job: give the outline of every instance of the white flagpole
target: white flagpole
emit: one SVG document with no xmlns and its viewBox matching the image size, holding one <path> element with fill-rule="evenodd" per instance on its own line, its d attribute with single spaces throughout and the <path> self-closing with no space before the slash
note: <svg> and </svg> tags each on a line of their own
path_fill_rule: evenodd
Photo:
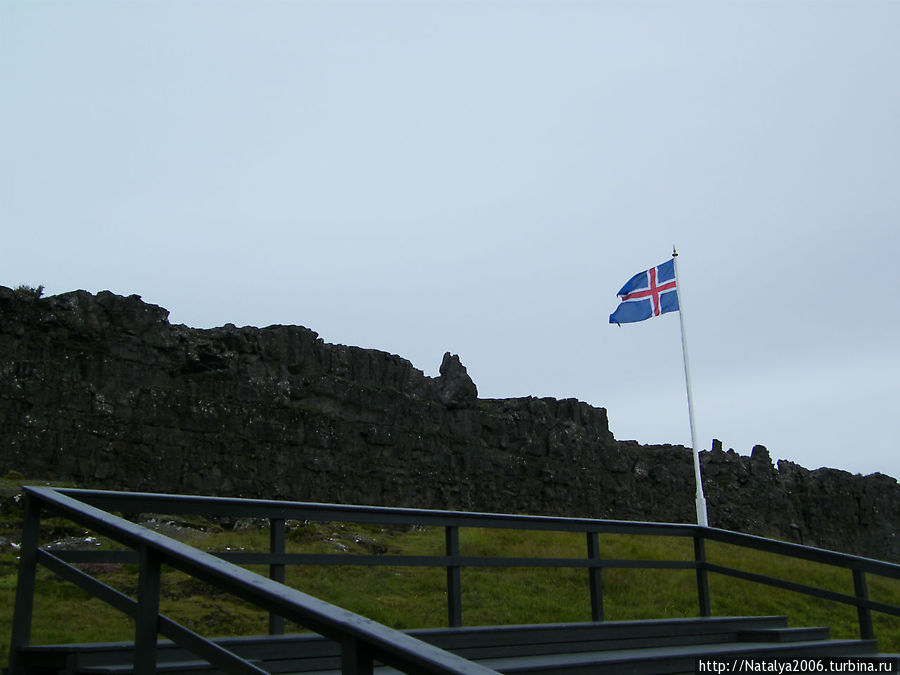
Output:
<svg viewBox="0 0 900 675">
<path fill-rule="evenodd" d="M 708 523 L 706 502 L 703 491 L 700 468 L 699 455 L 699 447 L 696 436 L 689 370 L 689 364 L 684 325 L 684 308 L 682 288 L 678 279 L 677 264 L 677 252 L 673 245 L 673 261 L 678 301 L 685 377 L 689 415 L 694 469 L 696 488 L 696 502 L 697 524 L 707 528 Z"/>
</svg>

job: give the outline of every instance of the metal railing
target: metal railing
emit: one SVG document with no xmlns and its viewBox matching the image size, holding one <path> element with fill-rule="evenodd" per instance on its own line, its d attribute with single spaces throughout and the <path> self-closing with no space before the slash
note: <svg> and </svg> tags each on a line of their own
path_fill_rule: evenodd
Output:
<svg viewBox="0 0 900 675">
<path fill-rule="evenodd" d="M 867 588 L 867 574 L 900 580 L 900 565 L 724 530 L 693 525 L 478 513 L 193 496 L 27 487 L 23 536 L 10 657 L 10 674 L 22 673 L 20 651 L 30 643 L 32 605 L 38 563 L 135 618 L 135 673 L 154 672 L 157 635 L 162 634 L 228 673 L 266 672 L 159 614 L 160 568 L 166 564 L 248 601 L 268 612 L 270 634 L 283 633 L 285 618 L 332 639 L 342 645 L 342 673 L 371 675 L 375 660 L 409 673 L 461 673 L 484 674 L 495 672 L 284 585 L 286 565 L 368 565 L 441 567 L 446 571 L 448 625 L 462 626 L 462 567 L 584 568 L 587 573 L 592 621 L 604 621 L 602 573 L 604 569 L 635 568 L 695 571 L 699 616 L 711 616 L 709 574 L 720 574 L 856 607 L 861 639 L 875 638 L 872 611 L 900 617 L 900 606 L 870 600 Z M 285 546 L 287 520 L 440 527 L 445 531 L 445 555 L 373 555 L 286 553 Z M 270 524 L 270 551 L 261 553 L 233 552 L 210 555 L 116 516 L 112 512 L 192 515 L 214 517 L 267 519 Z M 579 533 L 586 537 L 584 558 L 493 557 L 460 555 L 459 528 L 491 528 Z M 847 569 L 852 576 L 854 591 L 852 595 L 709 562 L 706 555 L 706 542 L 717 542 Z M 648 535 L 693 539 L 693 560 L 602 559 L 599 534 Z M 38 546 L 41 514 L 49 510 L 128 547 L 122 551 L 67 551 L 54 554 Z M 127 562 L 140 564 L 137 598 L 131 599 L 74 567 L 73 563 Z M 268 579 L 237 565 L 269 565 Z"/>
</svg>

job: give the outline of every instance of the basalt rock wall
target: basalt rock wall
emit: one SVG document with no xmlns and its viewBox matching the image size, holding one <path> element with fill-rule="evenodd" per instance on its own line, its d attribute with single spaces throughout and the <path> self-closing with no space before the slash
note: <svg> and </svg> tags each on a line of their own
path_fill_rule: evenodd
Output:
<svg viewBox="0 0 900 675">
<path fill-rule="evenodd" d="M 690 523 L 694 517 L 691 452 L 680 446 L 650 446 L 613 439 L 605 410 L 578 401 L 544 398 L 482 399 L 458 357 L 446 353 L 437 378 L 428 377 L 401 357 L 378 351 L 325 343 L 311 330 L 297 326 L 193 328 L 168 323 L 168 311 L 134 297 L 78 291 L 41 299 L 0 286 L 0 472 L 16 470 L 27 476 L 73 481 L 85 487 L 278 498 L 318 501 Z M 786 461 L 774 466 L 765 448 L 757 445 L 749 458 L 715 445 L 700 457 L 712 525 L 882 558 L 899 559 L 900 488 L 894 479 L 879 474 L 864 477 L 830 469 L 810 471 Z"/>
</svg>

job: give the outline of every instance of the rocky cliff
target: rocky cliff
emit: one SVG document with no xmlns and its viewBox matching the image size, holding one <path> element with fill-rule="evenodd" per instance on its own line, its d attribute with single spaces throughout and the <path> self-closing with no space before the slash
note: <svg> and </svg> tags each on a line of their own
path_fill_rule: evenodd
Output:
<svg viewBox="0 0 900 675">
<path fill-rule="evenodd" d="M 682 446 L 644 446 L 612 438 L 605 410 L 578 401 L 543 398 L 483 400 L 458 357 L 445 353 L 437 379 L 426 376 L 401 357 L 378 351 L 325 343 L 311 330 L 297 326 L 194 328 L 169 324 L 167 310 L 133 297 L 78 291 L 42 299 L 0 286 L 0 471 L 76 482 L 85 487 L 284 498 L 301 500 L 683 522 L 694 519 L 691 453 Z M 774 466 L 765 448 L 757 445 L 749 458 L 715 446 L 700 456 L 712 525 L 882 558 L 899 560 L 900 487 L 894 479 L 878 474 L 864 477 L 830 469 L 810 471 L 786 461 Z"/>
</svg>

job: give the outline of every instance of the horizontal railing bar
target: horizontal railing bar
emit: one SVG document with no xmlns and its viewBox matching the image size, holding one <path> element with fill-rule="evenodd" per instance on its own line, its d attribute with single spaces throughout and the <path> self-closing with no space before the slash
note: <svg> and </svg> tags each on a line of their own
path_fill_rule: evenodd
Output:
<svg viewBox="0 0 900 675">
<path fill-rule="evenodd" d="M 900 617 L 900 608 L 880 602 L 864 599 L 834 591 L 828 590 L 761 574 L 749 572 L 707 562 L 706 569 L 710 572 L 717 573 L 753 582 L 772 586 L 824 599 L 857 607 L 863 607 Z"/>
<path fill-rule="evenodd" d="M 159 616 L 159 631 L 174 642 L 205 659 L 212 665 L 236 673 L 247 675 L 268 675 L 267 671 L 261 669 L 225 649 L 164 616 Z M 137 612 L 137 601 L 68 564 L 58 557 L 38 548 L 38 561 L 57 575 L 134 619 Z"/>
<path fill-rule="evenodd" d="M 707 528 L 702 534 L 707 540 L 749 548 L 844 568 L 855 569 L 890 578 L 900 579 L 900 565 L 854 555 L 775 540 L 753 535 L 714 528 Z"/>
<path fill-rule="evenodd" d="M 715 564 L 707 563 L 707 571 L 733 577 L 752 582 L 759 583 L 824 599 L 839 602 L 848 602 L 848 604 L 855 604 L 855 598 L 841 593 L 777 578 Z"/>
<path fill-rule="evenodd" d="M 346 554 L 282 554 L 278 555 L 230 552 L 215 555 L 238 564 L 264 564 L 269 562 L 302 565 L 381 566 L 445 567 L 450 566 L 473 567 L 600 568 L 696 569 L 699 564 L 694 561 L 638 560 L 570 558 L 531 558 L 509 557 L 366 555 Z"/>
<path fill-rule="evenodd" d="M 65 562 L 82 564 L 86 563 L 107 564 L 139 564 L 139 556 L 136 551 L 128 550 L 100 550 L 96 549 L 86 550 L 70 549 L 68 550 L 53 551 L 53 555 Z"/>
<path fill-rule="evenodd" d="M 879 612 L 896 616 L 900 616 L 900 608 L 892 605 L 868 599 L 859 599 L 856 604 L 858 606 Z"/>
<path fill-rule="evenodd" d="M 428 567 L 524 567 L 547 568 L 621 568 L 678 569 L 695 570 L 700 564 L 692 560 L 679 561 L 640 559 L 539 558 L 460 556 L 419 556 L 364 554 L 316 554 L 294 553 L 276 554 L 261 552 L 211 552 L 215 557 L 240 565 L 264 565 L 268 564 L 309 565 Z M 58 557 L 65 562 L 134 564 L 138 562 L 138 555 L 133 551 L 68 550 L 58 552 Z"/>
<path fill-rule="evenodd" d="M 107 511 L 199 515 L 214 517 L 281 518 L 288 520 L 300 520 L 366 523 L 389 525 L 451 526 L 481 528 L 501 528 L 571 532 L 594 532 L 610 534 L 637 534 L 663 536 L 694 536 L 698 526 L 688 524 L 606 520 L 552 516 L 535 516 L 512 514 L 476 513 L 407 508 L 350 505 L 185 495 L 172 495 L 152 493 L 122 493 L 101 490 L 57 489 L 58 492 Z"/>
<path fill-rule="evenodd" d="M 458 674 L 487 675 L 496 672 L 358 615 L 278 583 L 196 549 L 101 510 L 51 488 L 25 487 L 26 492 L 49 507 L 82 525 L 131 547 L 143 545 L 159 554 L 162 562 L 217 586 L 262 608 L 305 626 L 318 633 L 339 641 L 348 637 L 361 641 L 379 661 L 403 670 L 441 674 Z"/>
</svg>

